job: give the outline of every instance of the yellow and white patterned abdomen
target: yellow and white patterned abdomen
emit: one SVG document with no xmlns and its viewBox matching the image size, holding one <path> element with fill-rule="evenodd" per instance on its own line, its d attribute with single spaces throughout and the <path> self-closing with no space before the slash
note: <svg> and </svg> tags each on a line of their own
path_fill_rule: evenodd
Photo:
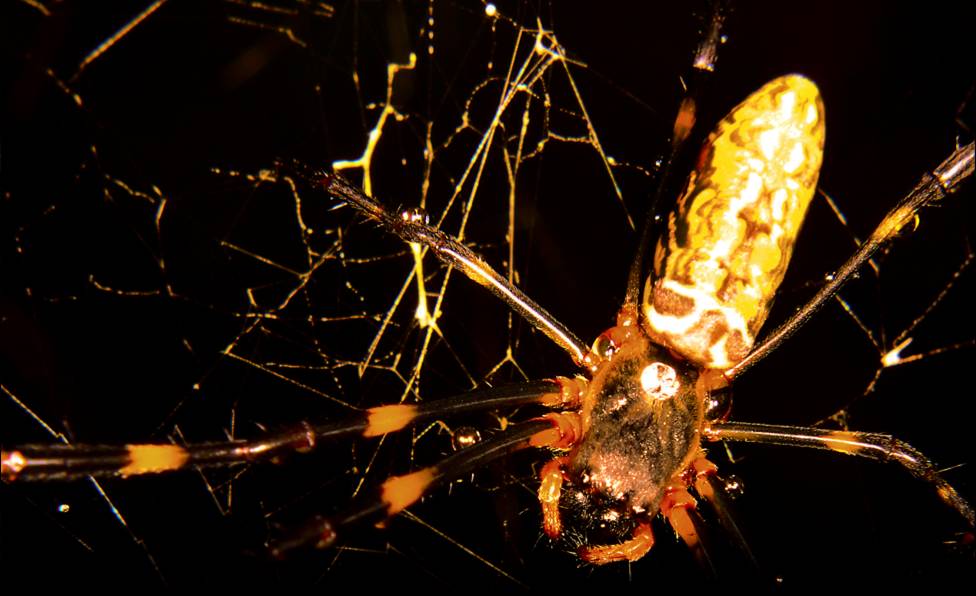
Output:
<svg viewBox="0 0 976 596">
<path fill-rule="evenodd" d="M 787 268 L 794 243 L 816 187 L 825 138 L 824 107 L 817 87 L 803 76 L 787 75 L 769 82 L 732 110 L 709 136 L 694 173 L 669 220 L 667 236 L 662 235 L 655 252 L 654 271 L 647 281 L 643 298 L 644 328 L 651 338 L 704 368 L 727 369 L 749 354 Z"/>
</svg>

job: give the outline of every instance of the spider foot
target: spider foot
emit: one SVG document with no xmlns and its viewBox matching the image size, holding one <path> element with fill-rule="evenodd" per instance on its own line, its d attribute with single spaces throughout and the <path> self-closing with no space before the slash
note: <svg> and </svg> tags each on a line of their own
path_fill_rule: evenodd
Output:
<svg viewBox="0 0 976 596">
<path fill-rule="evenodd" d="M 654 544 L 654 538 L 649 522 L 643 522 L 636 527 L 631 539 L 615 544 L 609 545 L 581 547 L 578 552 L 579 556 L 588 563 L 599 565 L 615 562 L 628 561 L 632 562 L 640 559 L 648 553 Z"/>
</svg>

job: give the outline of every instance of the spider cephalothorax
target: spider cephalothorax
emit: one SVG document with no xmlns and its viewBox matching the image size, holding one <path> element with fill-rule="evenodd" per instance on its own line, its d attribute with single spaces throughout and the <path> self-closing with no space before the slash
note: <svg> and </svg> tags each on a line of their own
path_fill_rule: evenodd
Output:
<svg viewBox="0 0 976 596">
<path fill-rule="evenodd" d="M 566 458 L 564 490 L 558 505 L 560 511 L 566 511 L 573 528 L 587 530 L 589 540 L 602 542 L 624 538 L 656 514 L 676 474 L 687 468 L 700 452 L 701 430 L 708 393 L 700 378 L 698 369 L 648 340 L 643 334 L 634 333 L 598 369 L 584 396 L 580 414 L 582 439 Z M 548 508 L 546 530 L 553 538 L 559 535 L 561 523 L 552 505 L 543 505 Z"/>
<path fill-rule="evenodd" d="M 677 471 L 687 466 L 698 451 L 705 396 L 698 384 L 698 370 L 642 337 L 638 336 L 623 346 L 592 380 L 581 413 L 584 437 L 570 457 L 569 471 L 583 485 L 624 502 L 635 511 L 653 510 L 660 503 L 665 485 Z"/>
</svg>

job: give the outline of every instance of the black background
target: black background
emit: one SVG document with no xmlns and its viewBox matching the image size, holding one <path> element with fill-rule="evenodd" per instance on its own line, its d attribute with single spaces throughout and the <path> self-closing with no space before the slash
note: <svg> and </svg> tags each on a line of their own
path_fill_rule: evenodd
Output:
<svg viewBox="0 0 976 596">
<path fill-rule="evenodd" d="M 360 361 L 375 321 L 310 325 L 306 317 L 385 312 L 411 264 L 401 244 L 342 210 L 329 213 L 323 197 L 303 195 L 303 213 L 315 231 L 342 229 L 348 258 L 385 257 L 372 262 L 325 267 L 280 319 L 248 327 L 295 283 L 294 275 L 240 256 L 231 243 L 299 271 L 306 266 L 288 191 L 211 172 L 212 167 L 254 174 L 284 156 L 322 164 L 359 155 L 377 113 L 363 107 L 383 100 L 385 64 L 415 51 L 420 63 L 393 98 L 406 120 L 384 133 L 373 174 L 376 193 L 392 205 L 418 201 L 425 124 L 440 143 L 454 128 L 473 86 L 485 80 L 489 56 L 495 73 L 504 73 L 514 42 L 514 25 L 549 28 L 574 62 L 571 71 L 607 155 L 647 170 L 667 149 L 669 125 L 709 6 L 670 7 L 625 3 L 578 6 L 500 5 L 495 33 L 480 3 L 434 4 L 434 58 L 419 36 L 429 5 L 361 2 L 336 7 L 335 16 L 283 15 L 230 3 L 173 2 L 160 8 L 74 78 L 82 58 L 143 8 L 125 3 L 58 3 L 47 17 L 24 2 L 4 4 L 4 102 L 2 152 L 2 321 L 3 445 L 52 440 L 11 395 L 75 441 L 115 443 L 169 439 L 209 440 L 338 416 L 350 406 L 363 407 L 398 399 L 404 384 L 381 370 L 357 380 L 355 371 L 321 355 Z M 385 530 L 350 537 L 342 551 L 303 553 L 278 563 L 266 560 L 259 547 L 275 527 L 345 503 L 374 453 L 375 443 L 326 447 L 286 462 L 206 475 L 217 498 L 198 473 L 103 483 L 129 525 L 123 528 L 90 484 L 3 487 L 2 569 L 45 585 L 126 583 L 239 585 L 290 584 L 538 587 L 589 582 L 651 589 L 711 582 L 662 527 L 654 552 L 637 564 L 592 569 L 540 538 L 531 453 L 437 493 L 411 511 L 431 528 L 401 516 Z M 783 320 L 852 249 L 852 233 L 864 238 L 891 204 L 950 152 L 959 130 L 954 118 L 972 83 L 969 10 L 931 2 L 908 11 L 877 2 L 785 6 L 751 2 L 732 7 L 717 70 L 703 88 L 699 136 L 742 98 L 775 75 L 799 71 L 819 84 L 827 107 L 828 139 L 820 186 L 838 200 L 850 224 L 844 229 L 821 203 L 813 206 L 770 323 Z M 898 469 L 835 455 L 736 445 L 737 466 L 715 458 L 747 484 L 738 512 L 759 564 L 752 580 L 764 587 L 938 584 L 973 578 L 973 554 L 944 544 L 965 528 L 926 487 Z M 964 464 L 946 475 L 966 497 L 975 498 L 971 440 L 972 274 L 967 270 L 919 328 L 908 354 L 968 342 L 967 347 L 885 371 L 873 393 L 860 398 L 878 367 L 878 353 L 836 304 L 736 386 L 735 420 L 810 425 L 847 406 L 851 429 L 896 433 L 944 465 Z M 554 142 L 520 171 L 515 258 L 522 287 L 587 341 L 612 322 L 635 238 L 593 149 Z M 854 312 L 887 343 L 933 301 L 965 259 L 973 231 L 971 189 L 924 213 L 919 227 L 880 261 L 881 279 L 867 274 L 845 293 Z M 505 310 L 454 273 L 441 325 L 451 349 L 436 341 L 423 371 L 419 393 L 429 400 L 466 390 L 505 354 Z M 496 150 L 490 158 L 466 238 L 498 268 L 504 259 L 504 172 Z M 367 484 L 449 450 L 447 436 L 431 431 L 410 451 L 410 437 L 389 438 L 368 470 Z M 438 214 L 479 138 L 469 131 L 435 156 L 428 210 Z M 518 322 L 516 357 L 530 378 L 573 372 L 567 358 Z M 413 294 L 408 293 L 380 355 L 415 355 L 420 336 L 408 326 Z M 628 211 L 638 217 L 657 180 L 635 168 L 616 169 Z M 235 352 L 256 361 L 302 364 L 280 372 L 309 391 L 220 353 L 236 336 Z M 560 65 L 546 79 L 555 107 L 575 108 Z M 160 228 L 154 227 L 155 203 L 128 195 L 115 181 L 168 200 Z M 484 122 L 498 89 L 491 86 L 470 106 L 474 123 Z M 552 110 L 550 130 L 580 134 L 579 119 Z M 242 290 L 256 287 L 260 308 L 248 309 Z M 509 366 L 489 379 L 497 383 L 519 377 Z M 286 27 L 307 45 L 299 46 L 274 29 Z M 81 98 L 80 107 L 55 82 L 55 77 Z M 354 69 L 361 77 L 359 97 L 350 83 Z M 457 544 L 501 568 L 498 573 Z M 427 260 L 436 283 L 444 273 Z M 129 295 L 98 289 L 90 279 Z"/>
</svg>

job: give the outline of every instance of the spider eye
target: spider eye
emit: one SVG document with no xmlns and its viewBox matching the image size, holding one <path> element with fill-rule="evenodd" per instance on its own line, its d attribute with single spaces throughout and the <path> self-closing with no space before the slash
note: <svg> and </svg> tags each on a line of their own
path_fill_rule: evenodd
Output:
<svg viewBox="0 0 976 596">
<path fill-rule="evenodd" d="M 681 385 L 677 378 L 677 374 L 674 368 L 661 362 L 654 362 L 645 367 L 642 371 L 640 378 L 641 386 L 647 398 L 657 400 L 664 400 L 672 398 L 676 395 Z"/>
</svg>

